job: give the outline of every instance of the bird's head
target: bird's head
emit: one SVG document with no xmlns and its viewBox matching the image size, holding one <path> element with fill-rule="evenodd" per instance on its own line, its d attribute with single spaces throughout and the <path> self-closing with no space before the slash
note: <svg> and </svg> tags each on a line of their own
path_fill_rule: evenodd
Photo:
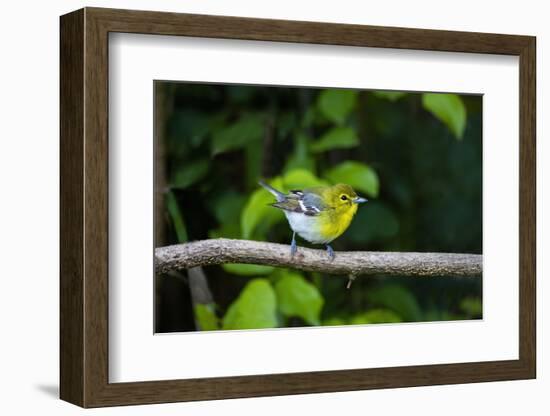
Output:
<svg viewBox="0 0 550 416">
<path fill-rule="evenodd" d="M 330 206 L 344 211 L 349 210 L 353 210 L 354 214 L 357 209 L 358 204 L 362 203 L 367 202 L 367 199 L 359 196 L 357 194 L 351 186 L 346 184 L 336 184 L 328 189 L 328 197 L 330 200 Z"/>
</svg>

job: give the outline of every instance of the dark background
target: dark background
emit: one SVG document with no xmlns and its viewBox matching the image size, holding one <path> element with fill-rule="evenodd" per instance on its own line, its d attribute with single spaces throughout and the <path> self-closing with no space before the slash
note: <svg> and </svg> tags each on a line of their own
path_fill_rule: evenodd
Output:
<svg viewBox="0 0 550 416">
<path fill-rule="evenodd" d="M 266 205 L 274 200 L 256 184 L 261 177 L 287 190 L 323 183 L 347 182 L 370 201 L 361 207 L 347 232 L 333 243 L 334 250 L 400 251 L 482 253 L 482 97 L 473 95 L 435 94 L 155 82 L 156 157 L 156 246 L 217 237 L 242 238 L 289 243 L 292 234 L 282 213 Z M 471 319 L 481 318 L 481 278 L 413 278 L 406 276 L 358 277 L 348 291 L 344 277 L 243 265 L 224 265 L 156 276 L 156 332 L 220 329 L 230 329 Z M 299 238 L 298 246 L 310 246 Z"/>
</svg>

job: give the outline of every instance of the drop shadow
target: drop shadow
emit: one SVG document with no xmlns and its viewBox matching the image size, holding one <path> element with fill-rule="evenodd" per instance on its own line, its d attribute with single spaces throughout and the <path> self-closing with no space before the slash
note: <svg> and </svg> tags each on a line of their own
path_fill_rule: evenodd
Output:
<svg viewBox="0 0 550 416">
<path fill-rule="evenodd" d="M 59 386 L 57 385 L 40 384 L 35 386 L 36 389 L 44 394 L 53 398 L 58 399 L 59 397 Z"/>
</svg>

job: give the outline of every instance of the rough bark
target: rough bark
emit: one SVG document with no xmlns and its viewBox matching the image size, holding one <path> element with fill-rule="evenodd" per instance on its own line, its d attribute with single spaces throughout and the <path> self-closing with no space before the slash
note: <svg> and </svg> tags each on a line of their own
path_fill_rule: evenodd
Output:
<svg viewBox="0 0 550 416">
<path fill-rule="evenodd" d="M 279 244 L 244 240 L 224 239 L 212 239 L 164 247 L 155 249 L 155 266 L 157 273 L 164 273 L 172 270 L 189 269 L 194 267 L 216 265 L 227 263 L 243 263 L 292 268 L 307 271 L 315 271 L 331 274 L 352 276 L 380 274 L 417 277 L 428 276 L 479 277 L 482 273 L 482 255 L 470 254 L 442 253 L 384 252 L 337 252 L 332 262 L 325 251 L 300 247 L 294 257 L 290 257 L 290 246 Z"/>
</svg>

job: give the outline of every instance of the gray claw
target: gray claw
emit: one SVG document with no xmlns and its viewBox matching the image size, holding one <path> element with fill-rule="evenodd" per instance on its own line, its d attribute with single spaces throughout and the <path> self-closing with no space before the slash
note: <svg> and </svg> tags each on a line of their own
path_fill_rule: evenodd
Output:
<svg viewBox="0 0 550 416">
<path fill-rule="evenodd" d="M 331 246 L 327 244 L 326 247 L 329 258 L 332 262 L 333 259 L 334 261 L 335 255 L 334 251 Z"/>
<path fill-rule="evenodd" d="M 291 245 L 291 257 L 293 257 L 297 251 L 297 246 L 295 238 L 295 233 L 293 233 L 293 235 Z"/>
</svg>

